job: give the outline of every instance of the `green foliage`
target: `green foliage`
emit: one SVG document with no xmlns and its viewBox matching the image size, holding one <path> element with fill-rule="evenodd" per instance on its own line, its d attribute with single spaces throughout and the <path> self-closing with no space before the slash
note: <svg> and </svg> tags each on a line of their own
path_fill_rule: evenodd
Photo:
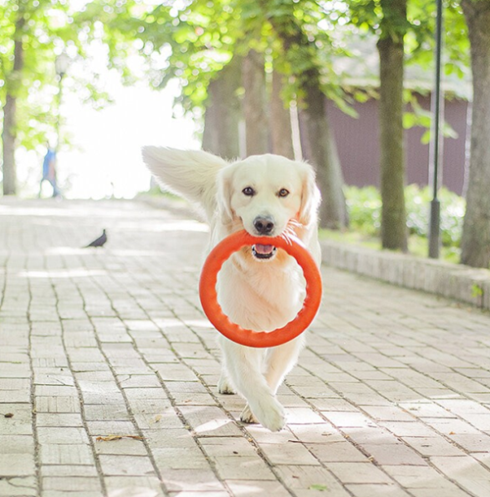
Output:
<svg viewBox="0 0 490 497">
<path fill-rule="evenodd" d="M 377 189 L 371 186 L 362 188 L 352 187 L 346 187 L 345 191 L 349 213 L 351 228 L 370 236 L 379 236 L 381 223 L 381 198 Z M 441 203 L 441 240 L 443 245 L 449 247 L 458 247 L 460 242 L 465 205 L 464 199 L 442 187 L 439 192 L 439 199 Z M 428 237 L 429 207 L 432 197 L 430 187 L 421 188 L 416 185 L 408 185 L 405 190 L 405 198 L 407 214 L 407 226 L 411 234 Z"/>
<path fill-rule="evenodd" d="M 444 188 L 441 188 L 438 195 L 441 205 L 441 241 L 444 246 L 459 246 L 461 238 L 463 220 L 465 209 L 465 202 L 463 198 Z M 405 191 L 405 195 L 407 210 L 407 224 L 411 233 L 417 234 L 426 237 L 428 228 L 429 216 L 429 205 L 432 198 L 432 192 L 429 187 L 421 188 L 416 185 L 409 185 Z"/>
<path fill-rule="evenodd" d="M 472 285 L 471 292 L 471 296 L 474 298 L 479 298 L 483 297 L 484 293 L 483 287 L 475 283 L 475 284 Z"/>
<path fill-rule="evenodd" d="M 152 85 L 156 88 L 164 88 L 170 79 L 178 79 L 181 85 L 181 93 L 176 102 L 187 112 L 203 108 L 206 104 L 208 84 L 232 58 L 244 56 L 251 49 L 265 54 L 267 70 L 272 70 L 272 66 L 285 76 L 284 100 L 287 102 L 300 93 L 304 78 L 309 79 L 312 69 L 320 69 L 322 90 L 343 109 L 349 112 L 338 76 L 333 68 L 332 53 L 345 53 L 344 44 L 339 41 L 339 34 L 332 38 L 339 16 L 333 12 L 331 3 L 322 4 L 308 0 L 271 0 L 267 2 L 259 0 L 192 0 L 185 3 L 159 5 L 141 17 L 137 36 L 143 46 L 141 53 L 146 59 L 148 72 Z M 160 67 L 155 62 L 155 52 L 162 55 Z M 341 11 L 347 7 L 338 1 L 335 8 Z"/>
<path fill-rule="evenodd" d="M 57 0 L 0 0 L 0 109 L 5 105 L 7 93 L 17 98 L 16 126 L 17 144 L 28 149 L 33 149 L 55 135 L 57 125 L 62 118 L 59 114 L 59 78 L 55 71 L 55 59 L 60 54 L 65 51 L 70 58 L 84 64 L 86 71 L 73 74 L 69 70 L 64 80 L 64 90 L 74 93 L 82 100 L 100 108 L 110 101 L 110 97 L 103 87 L 105 83 L 93 68 L 91 54 L 102 50 L 105 43 L 108 54 L 109 67 L 117 67 L 122 73 L 127 66 L 128 47 L 132 46 L 135 33 L 129 29 L 131 10 L 136 5 L 134 0 L 93 0 L 82 7 L 73 1 Z M 14 40 L 21 41 L 21 57 L 23 61 L 21 70 L 14 71 Z M 124 28 L 114 29 L 126 23 Z"/>
<path fill-rule="evenodd" d="M 371 186 L 360 188 L 349 186 L 344 188 L 349 217 L 350 228 L 372 236 L 379 236 L 381 225 L 381 197 L 377 187 Z"/>
</svg>

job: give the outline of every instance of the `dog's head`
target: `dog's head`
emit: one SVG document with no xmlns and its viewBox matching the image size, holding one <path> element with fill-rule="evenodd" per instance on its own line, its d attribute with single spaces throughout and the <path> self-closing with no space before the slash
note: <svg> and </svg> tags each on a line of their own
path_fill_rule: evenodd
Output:
<svg viewBox="0 0 490 497">
<path fill-rule="evenodd" d="M 233 163 L 221 170 L 218 177 L 218 207 L 221 220 L 226 225 L 229 232 L 244 229 L 253 236 L 266 236 L 275 237 L 295 228 L 301 230 L 309 227 L 312 223 L 316 223 L 316 213 L 319 202 L 319 192 L 315 184 L 315 175 L 312 167 L 306 163 L 290 160 L 280 156 L 268 155 L 252 156 L 244 160 Z M 263 261 L 272 259 L 277 251 L 270 245 L 255 245 L 250 252 L 255 259 Z"/>
</svg>

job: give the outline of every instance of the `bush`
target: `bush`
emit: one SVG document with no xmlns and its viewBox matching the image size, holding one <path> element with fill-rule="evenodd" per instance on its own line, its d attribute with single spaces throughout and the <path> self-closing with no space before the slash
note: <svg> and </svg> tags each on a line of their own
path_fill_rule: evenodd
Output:
<svg viewBox="0 0 490 497">
<path fill-rule="evenodd" d="M 359 188 L 350 186 L 345 188 L 345 193 L 347 206 L 349 217 L 350 228 L 354 230 L 359 231 L 368 235 L 379 236 L 381 225 L 381 199 L 379 191 L 373 186 Z"/>
<path fill-rule="evenodd" d="M 361 188 L 353 187 L 346 187 L 345 191 L 350 220 L 351 229 L 373 236 L 379 236 L 381 223 L 381 199 L 379 191 L 373 186 Z M 449 247 L 458 247 L 461 239 L 463 219 L 465 208 L 465 202 L 463 198 L 443 187 L 438 194 L 441 205 L 441 240 L 443 245 Z M 408 185 L 405 190 L 405 198 L 407 213 L 407 225 L 410 234 L 414 234 L 424 237 L 428 237 L 428 228 L 430 204 L 432 197 L 431 189 L 427 187 L 420 188 L 416 185 Z"/>
</svg>

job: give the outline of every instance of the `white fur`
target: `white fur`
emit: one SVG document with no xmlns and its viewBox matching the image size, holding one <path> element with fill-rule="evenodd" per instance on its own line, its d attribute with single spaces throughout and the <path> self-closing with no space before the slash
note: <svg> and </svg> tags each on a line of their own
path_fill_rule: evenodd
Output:
<svg viewBox="0 0 490 497">
<path fill-rule="evenodd" d="M 273 155 L 254 156 L 231 163 L 203 151 L 181 151 L 168 148 L 144 147 L 143 157 L 150 170 L 164 187 L 198 205 L 203 210 L 211 229 L 210 248 L 234 231 L 245 229 L 254 236 L 258 235 L 253 222 L 259 216 L 268 216 L 275 224 L 270 236 L 277 236 L 293 226 L 297 236 L 302 239 L 319 265 L 320 261 L 320 249 L 317 237 L 317 211 L 320 199 L 313 170 L 308 164 Z M 249 249 L 236 252 L 225 263 L 218 277 L 218 300 L 225 314 L 234 322 L 245 328 L 257 331 L 270 331 L 283 326 L 293 319 L 301 308 L 305 293 L 305 283 L 301 270 L 293 258 L 284 254 L 265 261 L 254 259 Z M 249 402 L 240 416 L 243 422 L 258 422 L 273 431 L 281 430 L 285 423 L 284 410 L 276 398 L 276 394 L 287 373 L 295 366 L 305 339 L 301 336 L 281 346 L 265 349 L 241 346 L 221 336 L 219 340 L 223 355 L 222 374 L 218 386 L 220 393 L 233 393 L 237 391 Z M 244 195 L 243 190 L 246 186 L 254 189 L 254 196 Z M 283 198 L 277 194 L 283 187 L 290 193 Z"/>
</svg>

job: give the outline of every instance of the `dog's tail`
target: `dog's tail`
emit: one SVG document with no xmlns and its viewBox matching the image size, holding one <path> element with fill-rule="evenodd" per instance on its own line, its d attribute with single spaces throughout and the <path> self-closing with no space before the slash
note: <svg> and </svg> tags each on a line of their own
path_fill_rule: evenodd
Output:
<svg viewBox="0 0 490 497">
<path fill-rule="evenodd" d="M 181 196 L 192 203 L 200 205 L 203 209 L 209 221 L 212 217 L 216 208 L 216 184 L 218 171 L 227 165 L 226 161 L 216 156 L 206 152 L 197 150 L 189 150 L 185 151 L 164 147 L 145 146 L 142 150 L 143 160 L 151 172 L 165 189 Z"/>
</svg>

